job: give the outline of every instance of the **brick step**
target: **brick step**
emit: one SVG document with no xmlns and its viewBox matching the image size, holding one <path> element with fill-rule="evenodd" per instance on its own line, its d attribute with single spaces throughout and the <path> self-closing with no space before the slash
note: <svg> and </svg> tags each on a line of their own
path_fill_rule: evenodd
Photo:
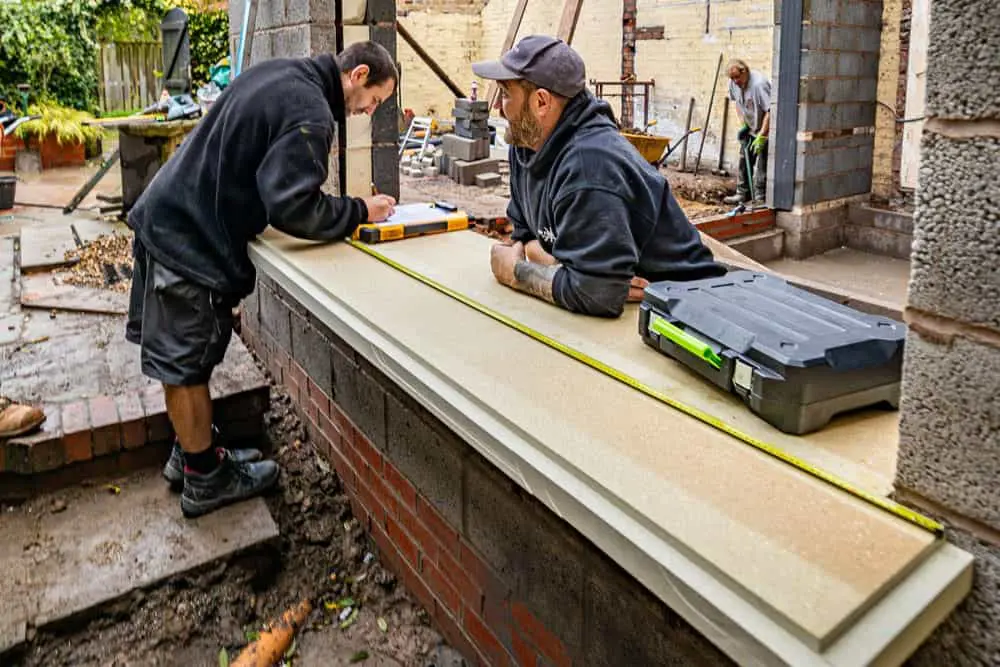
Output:
<svg viewBox="0 0 1000 667">
<path fill-rule="evenodd" d="M 775 213 L 773 209 L 763 209 L 734 216 L 724 214 L 705 218 L 694 221 L 695 226 L 700 231 L 720 241 L 725 241 L 762 232 L 776 227 Z"/>
<path fill-rule="evenodd" d="M 174 437 L 166 409 L 162 385 L 147 384 L 139 389 L 126 389 L 115 395 L 102 395 L 61 403 L 42 403 L 47 418 L 39 431 L 0 442 L 0 500 L 19 502 L 44 492 L 66 487 L 91 478 L 126 472 L 164 463 Z M 269 384 L 242 342 L 235 335 L 225 360 L 213 377 L 210 388 L 214 402 L 214 419 L 227 438 L 238 440 L 257 440 L 264 434 L 263 416 L 271 396 Z"/>
</svg>

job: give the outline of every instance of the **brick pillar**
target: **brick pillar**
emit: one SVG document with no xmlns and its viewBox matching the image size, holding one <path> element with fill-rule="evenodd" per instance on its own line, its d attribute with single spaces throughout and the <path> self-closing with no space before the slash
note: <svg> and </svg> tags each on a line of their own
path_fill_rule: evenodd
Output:
<svg viewBox="0 0 1000 667">
<path fill-rule="evenodd" d="M 388 48 L 395 58 L 396 51 L 395 30 L 395 0 L 256 0 L 258 4 L 250 64 L 277 57 L 306 57 L 326 52 L 335 53 L 351 43 L 371 39 Z M 398 101 L 394 98 L 385 102 L 372 119 L 352 116 L 338 131 L 338 138 L 331 153 L 329 175 L 326 185 L 328 192 L 363 196 L 370 193 L 370 184 L 373 180 L 381 192 L 399 197 L 398 161 L 396 155 Z M 232 2 L 229 7 L 232 49 L 235 54 L 242 23 L 244 6 L 242 2 Z M 346 182 L 341 185 L 341 174 Z"/>
<path fill-rule="evenodd" d="M 925 122 L 922 135 L 921 162 L 914 226 L 915 237 L 907 319 L 910 326 L 905 359 L 899 458 L 896 482 L 897 498 L 936 516 L 946 525 L 949 539 L 977 557 L 973 592 L 911 659 L 916 666 L 997 664 L 1000 653 L 1000 335 L 1000 222 L 996 208 L 1000 197 L 1000 100 L 996 93 L 995 60 L 981 55 L 1000 52 L 1000 23 L 994 0 L 971 0 L 961 3 L 943 0 L 933 2 L 929 35 Z"/>
<path fill-rule="evenodd" d="M 622 19 L 623 23 L 622 64 L 621 72 L 623 81 L 635 77 L 636 73 L 635 65 L 636 49 L 636 10 L 637 0 L 624 0 Z M 633 112 L 634 103 L 631 86 L 623 86 L 621 123 L 625 127 L 630 127 L 634 125 Z"/>
<path fill-rule="evenodd" d="M 770 199 L 775 207 L 787 210 L 778 214 L 778 224 L 786 231 L 785 248 L 790 257 L 804 257 L 843 245 L 846 204 L 860 196 L 867 196 L 871 189 L 875 115 L 882 14 L 882 0 L 816 0 L 802 5 L 800 43 L 797 55 L 798 75 L 789 78 L 798 81 L 798 103 L 795 109 L 781 109 L 781 92 L 778 96 L 777 138 L 793 155 L 780 153 L 772 159 L 776 166 L 773 178 L 769 179 Z M 792 57 L 790 44 L 779 51 L 780 68 L 785 70 Z M 792 29 L 783 24 L 782 32 Z"/>
</svg>

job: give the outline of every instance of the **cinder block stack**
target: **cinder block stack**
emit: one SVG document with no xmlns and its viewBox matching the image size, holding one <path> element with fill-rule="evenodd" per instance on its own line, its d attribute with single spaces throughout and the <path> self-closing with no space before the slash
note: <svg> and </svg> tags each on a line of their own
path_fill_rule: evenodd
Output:
<svg viewBox="0 0 1000 667">
<path fill-rule="evenodd" d="M 442 154 L 439 165 L 441 172 L 460 184 L 467 186 L 476 185 L 484 180 L 476 178 L 485 174 L 497 174 L 501 160 L 490 159 L 490 135 L 488 121 L 489 116 L 488 103 L 484 101 L 474 101 L 467 99 L 456 99 L 453 112 L 455 132 L 442 137 Z M 493 180 L 488 178 L 485 182 L 493 185 Z"/>
</svg>

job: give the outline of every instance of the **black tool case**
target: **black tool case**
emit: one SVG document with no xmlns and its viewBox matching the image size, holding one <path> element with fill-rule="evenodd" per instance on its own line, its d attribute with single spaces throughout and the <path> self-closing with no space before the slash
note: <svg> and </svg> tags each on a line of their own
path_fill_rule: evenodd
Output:
<svg viewBox="0 0 1000 667">
<path fill-rule="evenodd" d="M 802 434 L 821 429 L 838 413 L 879 404 L 898 409 L 903 351 L 906 325 L 892 319 L 865 314 L 796 287 L 776 276 L 748 271 L 733 271 L 722 277 L 686 282 L 661 282 L 650 284 L 640 307 L 639 333 L 647 344 L 687 366 L 725 390 L 739 395 L 753 412 L 785 433 Z"/>
</svg>

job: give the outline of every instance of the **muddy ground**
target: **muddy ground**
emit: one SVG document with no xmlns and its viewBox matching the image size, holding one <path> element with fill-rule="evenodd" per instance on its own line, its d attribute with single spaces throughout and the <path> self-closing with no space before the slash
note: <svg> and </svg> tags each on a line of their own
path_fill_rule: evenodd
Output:
<svg viewBox="0 0 1000 667">
<path fill-rule="evenodd" d="M 400 201 L 404 203 L 432 200 L 446 200 L 463 208 L 471 215 L 479 217 L 496 217 L 505 215 L 510 194 L 505 175 L 503 184 L 488 188 L 462 186 L 444 176 L 419 178 L 401 175 Z M 717 176 L 703 170 L 697 176 L 671 168 L 662 170 L 681 206 L 690 219 L 694 220 L 727 212 L 733 207 L 722 204 L 722 198 L 735 192 L 736 184 L 735 178 Z"/>
<path fill-rule="evenodd" d="M 384 666 L 453 667 L 462 663 L 430 626 L 428 616 L 374 556 L 374 549 L 351 514 L 351 508 L 336 476 L 313 450 L 286 394 L 274 385 L 270 409 L 266 416 L 268 448 L 284 468 L 279 486 L 266 501 L 280 529 L 280 544 L 270 551 L 249 555 L 168 581 L 150 590 L 139 592 L 65 634 L 37 633 L 17 666 L 78 665 L 82 667 L 131 667 L 219 665 L 223 649 L 233 661 L 255 632 L 301 600 L 310 599 L 314 609 L 284 664 L 305 667 L 355 664 Z M 340 618 L 346 605 L 357 611 L 347 627 L 342 630 Z"/>
</svg>

